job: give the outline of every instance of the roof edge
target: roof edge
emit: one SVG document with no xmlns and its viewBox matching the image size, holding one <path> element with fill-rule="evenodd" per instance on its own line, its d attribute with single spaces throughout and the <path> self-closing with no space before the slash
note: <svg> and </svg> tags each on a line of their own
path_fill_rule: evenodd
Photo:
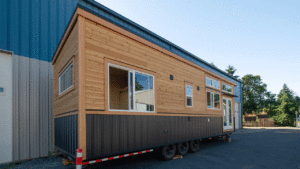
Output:
<svg viewBox="0 0 300 169">
<path fill-rule="evenodd" d="M 184 53 L 190 57 L 199 61 L 203 63 L 209 67 L 217 71 L 231 79 L 236 81 L 238 82 L 242 82 L 241 80 L 236 78 L 224 71 L 210 64 L 202 59 L 191 53 L 171 42 L 167 40 L 147 29 L 116 12 L 93 0 L 83 0 L 83 1 L 104 11 L 130 25 L 152 36 L 169 45 L 169 49 L 151 41 L 147 39 L 145 40 L 147 40 L 173 53 L 174 53 L 173 49 L 171 48 L 174 48 Z M 96 12 L 86 7 L 79 3 L 77 6 L 89 12 L 106 20 L 123 28 L 125 28 L 123 26 L 119 24 L 104 16 L 103 16 Z M 126 29 L 126 30 L 135 34 L 135 33 L 131 31 Z M 136 35 L 141 37 L 141 36 L 136 34 Z M 181 56 L 178 54 L 177 54 L 177 55 Z"/>
</svg>

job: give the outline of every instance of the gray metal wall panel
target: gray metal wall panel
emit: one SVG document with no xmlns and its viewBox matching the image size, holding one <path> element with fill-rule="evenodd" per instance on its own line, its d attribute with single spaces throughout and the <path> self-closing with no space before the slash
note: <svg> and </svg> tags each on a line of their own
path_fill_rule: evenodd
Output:
<svg viewBox="0 0 300 169">
<path fill-rule="evenodd" d="M 39 157 L 39 151 L 40 147 L 39 143 L 40 141 L 38 135 L 39 137 L 40 131 L 40 125 L 39 121 L 40 117 L 39 105 L 40 97 L 39 99 L 40 91 L 40 85 L 39 87 L 40 81 L 39 75 L 40 65 L 40 61 L 35 59 L 30 59 L 29 62 L 29 91 L 29 126 L 29 138 L 30 142 L 29 149 L 30 158 L 35 158 Z M 44 131 L 42 127 L 41 129 L 43 131 Z"/>
<path fill-rule="evenodd" d="M 209 117 L 210 121 L 208 123 L 208 117 L 190 116 L 191 117 L 183 116 L 154 116 L 122 115 L 87 115 L 87 138 L 87 158 L 92 158 L 101 157 L 136 151 L 175 143 L 219 135 L 223 134 L 223 129 L 221 117 Z"/>
<path fill-rule="evenodd" d="M 15 145 L 19 145 L 19 106 L 19 99 L 15 99 L 18 98 L 19 98 L 19 78 L 17 78 L 17 76 L 19 73 L 19 66 L 15 66 L 15 65 L 19 65 L 19 61 L 18 56 L 14 55 L 13 56 L 13 153 L 13 160 L 18 159 L 19 159 L 19 147 Z"/>
<path fill-rule="evenodd" d="M 55 146 L 64 151 L 73 157 L 77 156 L 76 155 L 76 150 L 78 147 L 78 115 L 72 115 L 63 117 L 57 118 L 55 118 Z"/>
<path fill-rule="evenodd" d="M 48 91 L 47 89 L 48 95 L 48 111 L 47 111 L 44 113 L 48 115 L 48 126 L 49 124 L 48 133 L 48 145 L 49 151 L 55 150 L 54 149 L 54 123 L 53 106 L 53 66 L 48 64 L 48 83 Z"/>
<path fill-rule="evenodd" d="M 13 112 L 13 133 L 14 137 L 13 142 L 13 161 L 28 159 L 47 156 L 50 152 L 54 150 L 53 141 L 53 94 L 52 85 L 53 81 L 52 76 L 53 69 L 51 63 L 48 62 L 21 56 L 13 55 L 13 83 L 14 87 L 13 94 L 14 95 L 13 100 L 14 107 Z"/>
<path fill-rule="evenodd" d="M 30 142 L 29 138 L 30 134 L 29 135 L 30 130 L 29 121 L 30 121 L 29 104 L 30 99 L 29 94 L 29 71 L 30 73 L 29 64 L 29 58 L 25 57 L 19 57 L 19 71 L 17 75 L 16 74 L 16 78 L 18 78 L 19 84 L 19 99 L 19 110 L 18 109 L 19 117 L 19 129 L 20 127 L 19 135 L 18 140 L 19 138 L 19 145 L 18 145 L 20 150 L 19 155 L 19 159 L 17 160 L 21 160 L 28 159 L 30 156 Z"/>
</svg>

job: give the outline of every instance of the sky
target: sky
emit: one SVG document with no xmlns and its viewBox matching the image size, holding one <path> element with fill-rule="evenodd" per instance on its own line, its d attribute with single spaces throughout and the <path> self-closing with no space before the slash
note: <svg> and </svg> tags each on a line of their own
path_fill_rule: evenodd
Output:
<svg viewBox="0 0 300 169">
<path fill-rule="evenodd" d="M 247 74 L 260 75 L 263 82 L 267 84 L 267 90 L 277 95 L 282 88 L 284 83 L 300 97 L 300 1 L 296 0 L 281 1 L 279 0 L 253 0 L 249 1 L 235 0 L 221 1 L 223 0 L 133 0 L 96 0 L 96 1 L 164 38 L 206 61 L 212 63 L 223 71 L 230 65 L 234 66 L 237 70 L 235 74 L 241 77 Z"/>
</svg>

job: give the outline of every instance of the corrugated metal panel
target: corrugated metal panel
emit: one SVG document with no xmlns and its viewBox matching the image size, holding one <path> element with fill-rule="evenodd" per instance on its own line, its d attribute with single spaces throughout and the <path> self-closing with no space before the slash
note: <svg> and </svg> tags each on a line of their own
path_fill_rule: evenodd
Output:
<svg viewBox="0 0 300 169">
<path fill-rule="evenodd" d="M 72 16 L 76 8 L 77 3 L 82 0 L 70 0 L 66 1 L 58 0 L 51 0 L 47 1 L 43 0 L 0 0 L 0 7 L 1 11 L 0 16 L 1 21 L 0 30 L 0 49 L 4 49 L 10 51 L 12 51 L 17 55 L 28 57 L 50 62 Z M 51 41 L 53 45 L 46 45 Z"/>
<path fill-rule="evenodd" d="M 208 137 L 223 134 L 221 117 L 209 117 L 209 123 L 208 121 L 208 117 L 190 116 L 191 117 L 183 116 L 157 116 L 111 115 L 87 115 L 87 155 L 89 159 L 113 155 L 157 147 L 164 145 Z"/>
<path fill-rule="evenodd" d="M 13 159 L 14 161 L 27 159 L 48 156 L 49 151 L 53 151 L 53 122 L 52 85 L 53 81 L 52 78 L 52 65 L 48 62 L 21 56 L 13 55 L 13 96 L 14 94 L 13 102 L 14 106 L 13 113 L 14 120 L 13 123 L 13 133 L 14 137 L 13 142 Z"/>
<path fill-rule="evenodd" d="M 78 115 L 73 115 L 69 116 L 62 117 L 58 118 L 55 118 L 55 146 L 67 153 L 73 157 L 77 156 L 76 155 L 76 150 L 78 147 Z"/>
</svg>

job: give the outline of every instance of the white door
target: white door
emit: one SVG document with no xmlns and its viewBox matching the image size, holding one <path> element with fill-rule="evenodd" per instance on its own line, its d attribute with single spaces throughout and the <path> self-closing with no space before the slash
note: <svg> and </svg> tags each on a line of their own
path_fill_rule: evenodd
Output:
<svg viewBox="0 0 300 169">
<path fill-rule="evenodd" d="M 223 98 L 223 120 L 224 130 L 229 130 L 233 129 L 233 121 L 232 104 L 232 99 L 224 97 Z"/>
<path fill-rule="evenodd" d="M 12 160 L 12 58 L 11 54 L 8 54 L 0 52 L 0 164 L 2 163 L 11 162 Z"/>
<path fill-rule="evenodd" d="M 241 119 L 240 112 L 239 103 L 235 103 L 235 128 L 238 129 L 240 128 L 240 117 Z"/>
</svg>

